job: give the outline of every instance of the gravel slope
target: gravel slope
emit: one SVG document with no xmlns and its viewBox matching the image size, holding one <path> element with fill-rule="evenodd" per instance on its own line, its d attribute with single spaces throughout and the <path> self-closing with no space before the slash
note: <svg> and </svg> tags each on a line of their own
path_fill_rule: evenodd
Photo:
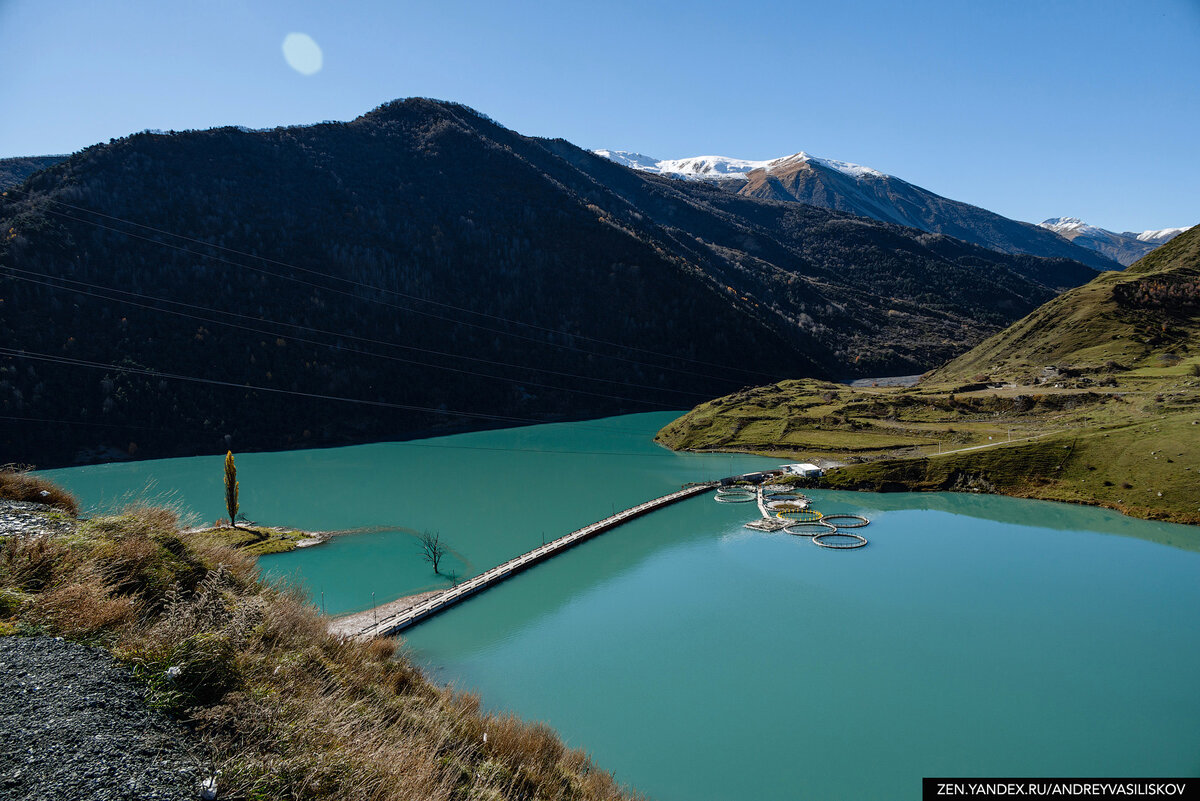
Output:
<svg viewBox="0 0 1200 801">
<path fill-rule="evenodd" d="M 200 798 L 200 783 L 206 776 L 197 740 L 184 727 L 147 707 L 142 694 L 130 674 L 105 652 L 53 637 L 0 637 L 0 801 L 115 801 L 119 799 L 170 801 Z"/>
</svg>

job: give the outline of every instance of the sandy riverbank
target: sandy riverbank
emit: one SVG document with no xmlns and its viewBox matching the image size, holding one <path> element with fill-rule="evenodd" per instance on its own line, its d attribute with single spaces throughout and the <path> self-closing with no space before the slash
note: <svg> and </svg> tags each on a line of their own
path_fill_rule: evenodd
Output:
<svg viewBox="0 0 1200 801">
<path fill-rule="evenodd" d="M 444 592 L 444 590 L 435 590 L 403 597 L 370 609 L 330 619 L 328 628 L 329 632 L 337 636 L 346 637 L 354 636 L 375 622 L 400 613 L 434 596 Z"/>
</svg>

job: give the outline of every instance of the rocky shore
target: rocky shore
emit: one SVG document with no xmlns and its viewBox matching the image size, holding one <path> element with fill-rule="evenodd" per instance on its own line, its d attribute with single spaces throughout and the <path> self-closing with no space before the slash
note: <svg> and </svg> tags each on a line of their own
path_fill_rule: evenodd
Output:
<svg viewBox="0 0 1200 801">
<path fill-rule="evenodd" d="M 182 725 L 149 708 L 135 678 L 105 651 L 51 637 L 0 636 L 0 801 L 181 801 L 202 798 L 202 783 L 210 776 L 198 739 Z"/>
</svg>

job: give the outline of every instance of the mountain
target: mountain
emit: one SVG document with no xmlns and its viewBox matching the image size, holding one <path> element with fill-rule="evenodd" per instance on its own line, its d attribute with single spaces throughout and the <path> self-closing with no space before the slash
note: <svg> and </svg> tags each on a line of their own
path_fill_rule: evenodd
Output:
<svg viewBox="0 0 1200 801">
<path fill-rule="evenodd" d="M 1004 253 L 1075 259 L 1098 270 L 1119 270 L 1121 265 L 1101 253 L 1073 244 L 1039 226 L 1009 219 L 981 208 L 941 196 L 896 177 L 862 165 L 811 156 L 805 152 L 766 161 L 753 161 L 716 156 L 663 160 L 624 151 L 597 150 L 597 154 L 636 169 L 672 177 L 713 182 L 730 191 L 746 196 L 789 202 L 798 202 L 951 236 Z"/>
<path fill-rule="evenodd" d="M 1189 230 L 1191 226 L 1142 231 L 1141 233 L 1125 232 L 1126 236 L 1133 236 L 1140 241 L 1160 244 L 1164 244 L 1185 231 Z"/>
<path fill-rule="evenodd" d="M 948 359 L 1094 273 L 1075 261 L 1004 255 L 951 238 L 809 206 L 738 196 L 702 182 L 681 182 L 625 168 L 564 141 L 526 137 L 458 104 L 412 98 L 387 104 L 350 122 L 252 131 L 232 127 L 165 134 L 146 132 L 89 148 L 34 175 L 0 202 L 0 444 L 7 460 L 46 463 L 348 443 L 475 427 L 690 406 L 699 399 L 784 375 L 836 376 L 918 372 Z"/>
<path fill-rule="evenodd" d="M 22 184 L 31 174 L 67 159 L 67 155 L 52 155 L 50 156 L 18 157 L 0 159 L 0 192 Z"/>
<path fill-rule="evenodd" d="M 971 491 L 1102 505 L 1136 516 L 1200 525 L 1200 437 L 1197 433 L 1200 381 L 1200 229 L 1190 229 L 1122 272 L 1107 272 L 1055 298 L 1026 317 L 908 387 L 839 384 L 806 378 L 750 388 L 701 404 L 663 428 L 655 439 L 673 449 L 764 453 L 795 461 L 818 461 L 831 468 L 818 485 L 834 489 Z M 1186 534 L 1165 536 L 1162 541 L 1196 551 L 1200 538 Z"/>
<path fill-rule="evenodd" d="M 1087 224 L 1078 218 L 1070 217 L 1049 218 L 1038 225 L 1052 231 L 1075 244 L 1093 250 L 1124 265 L 1128 266 L 1181 233 L 1188 228 L 1169 228 L 1151 231 L 1118 233 Z"/>
<path fill-rule="evenodd" d="M 950 380 L 980 373 L 1009 377 L 1063 364 L 1073 370 L 1156 368 L 1177 363 L 1191 354 L 1196 342 L 1200 340 L 1200 227 L 1192 227 L 1121 272 L 1103 274 L 1084 285 L 1068 291 L 931 374 L 931 380 Z"/>
</svg>

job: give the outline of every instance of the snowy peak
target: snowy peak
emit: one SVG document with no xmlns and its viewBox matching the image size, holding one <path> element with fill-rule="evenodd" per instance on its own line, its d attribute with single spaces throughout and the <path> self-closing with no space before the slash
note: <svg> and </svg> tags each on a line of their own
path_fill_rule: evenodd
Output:
<svg viewBox="0 0 1200 801">
<path fill-rule="evenodd" d="M 745 179 L 749 173 L 759 169 L 766 169 L 773 161 L 754 161 L 721 156 L 697 156 L 688 158 L 659 161 L 657 172 L 686 178 L 716 180 L 721 179 Z"/>
<path fill-rule="evenodd" d="M 1053 231 L 1060 234 L 1065 234 L 1078 235 L 1086 233 L 1098 232 L 1104 230 L 1088 224 L 1076 217 L 1058 217 L 1048 219 L 1039 224 L 1039 226 Z"/>
<path fill-rule="evenodd" d="M 1120 268 L 1116 261 L 1094 248 L 1072 243 L 1075 233 L 1061 233 L 1010 219 L 981 208 L 949 199 L 902 179 L 862 165 L 820 157 L 801 151 L 774 159 L 756 160 L 710 155 L 665 160 L 630 151 L 595 150 L 595 154 L 634 169 L 685 180 L 706 182 L 743 197 L 781 203 L 800 203 L 953 237 L 1004 253 L 1027 253 L 1039 256 L 1072 259 L 1100 271 Z M 1085 225 L 1075 219 L 1049 221 L 1054 223 Z M 1145 249 L 1153 246 L 1135 241 L 1135 246 Z"/>
<path fill-rule="evenodd" d="M 1077 245 L 1094 250 L 1127 266 L 1186 230 L 1187 228 L 1168 228 L 1137 233 L 1129 231 L 1118 233 L 1090 225 L 1075 217 L 1059 217 L 1045 220 L 1039 225 L 1056 233 Z"/>
<path fill-rule="evenodd" d="M 860 180 L 867 178 L 884 178 L 886 174 L 868 167 L 841 161 L 815 157 L 802 151 L 788 156 L 765 160 L 749 160 L 716 155 L 698 156 L 678 159 L 656 160 L 651 157 L 627 151 L 602 150 L 592 151 L 596 154 L 637 170 L 695 180 L 745 180 L 750 173 L 759 170 L 764 170 L 769 173 L 802 163 L 813 163 Z"/>
<path fill-rule="evenodd" d="M 644 171 L 657 172 L 658 160 L 643 154 L 627 151 L 613 151 L 600 149 L 592 152 L 596 154 L 630 168 Z"/>
<path fill-rule="evenodd" d="M 1158 244 L 1163 244 L 1191 228 L 1192 226 L 1185 227 L 1167 228 L 1155 230 L 1148 230 L 1136 234 L 1132 232 L 1125 232 L 1125 236 L 1133 236 L 1140 241 Z"/>
<path fill-rule="evenodd" d="M 1185 227 L 1168 228 L 1139 232 L 1127 231 L 1118 233 L 1087 224 L 1078 217 L 1057 217 L 1048 219 L 1039 224 L 1041 227 L 1049 229 L 1059 233 L 1067 232 L 1078 233 L 1098 233 L 1134 239 L 1143 242 L 1162 244 L 1189 229 L 1191 226 Z"/>
</svg>

